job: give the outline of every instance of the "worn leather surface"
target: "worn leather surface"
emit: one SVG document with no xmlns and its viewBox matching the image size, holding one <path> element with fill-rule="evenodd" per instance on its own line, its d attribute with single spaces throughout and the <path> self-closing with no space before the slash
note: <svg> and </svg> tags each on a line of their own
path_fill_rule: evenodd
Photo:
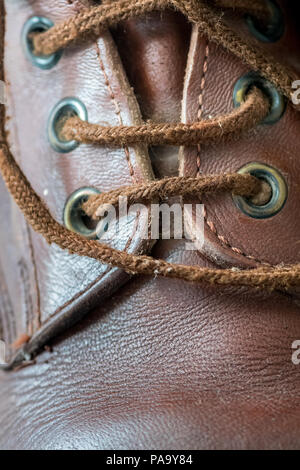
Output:
<svg viewBox="0 0 300 470">
<path fill-rule="evenodd" d="M 46 344 L 52 346 L 37 356 L 35 364 L 14 372 L 0 374 L 0 448 L 37 449 L 217 449 L 265 449 L 300 448 L 299 367 L 292 363 L 292 343 L 300 338 L 299 303 L 292 295 L 277 293 L 272 294 L 237 288 L 217 289 L 191 285 L 180 281 L 135 277 L 107 299 L 100 301 L 81 322 Z M 202 172 L 222 171 L 233 168 L 260 152 L 283 171 L 293 189 L 289 211 L 282 212 L 280 222 L 275 217 L 268 229 L 262 230 L 259 225 L 238 215 L 230 199 L 205 201 L 210 220 L 232 246 L 257 259 L 253 260 L 229 248 L 223 239 L 207 230 L 207 241 L 203 252 L 187 252 L 183 242 L 157 242 L 153 255 L 170 261 L 208 266 L 256 263 L 262 261 L 296 261 L 298 255 L 296 235 L 298 226 L 296 196 L 299 191 L 296 175 L 299 138 L 299 117 L 290 109 L 280 123 L 268 129 L 257 129 L 251 139 L 247 137 L 224 148 L 217 145 L 201 148 L 197 159 L 197 149 L 181 150 L 181 170 L 194 175 L 198 160 Z M 172 15 L 160 18 L 154 15 L 138 21 L 119 33 L 122 40 L 127 36 L 128 48 L 132 40 L 140 44 L 139 59 L 141 73 L 135 85 L 139 85 L 139 102 L 144 114 L 148 101 L 154 103 L 146 118 L 153 118 L 154 110 L 159 109 L 160 85 L 172 62 L 177 63 L 175 47 L 160 48 L 160 55 L 152 54 L 146 46 L 151 29 L 153 38 L 152 51 L 156 41 L 178 44 L 184 28 L 180 19 Z M 203 95 L 203 116 L 231 108 L 232 82 L 244 68 L 232 57 L 209 43 L 210 65 Z M 184 85 L 183 120 L 198 116 L 206 42 L 194 29 L 189 50 L 189 62 Z M 169 115 L 177 88 L 166 89 L 162 119 L 175 119 L 179 108 Z M 174 150 L 167 166 L 160 166 L 159 159 L 153 160 L 158 175 L 177 162 L 178 155 Z M 124 66 L 132 82 L 130 55 L 121 52 Z M 149 58 L 154 69 L 161 74 L 162 80 L 153 80 Z M 296 66 L 296 47 L 291 45 L 290 61 Z M 277 46 L 288 55 L 290 49 L 283 42 Z M 153 92 L 149 100 L 147 82 Z M 217 99 L 213 99 L 213 89 L 217 91 Z M 163 155 L 164 149 L 159 149 L 156 154 Z M 164 20 L 170 26 L 164 30 Z"/>
<path fill-rule="evenodd" d="M 33 15 L 46 16 L 56 23 L 72 15 L 88 4 L 80 1 L 70 2 L 58 0 L 50 5 L 46 2 L 30 2 L 23 0 L 19 2 L 5 2 L 6 16 L 5 34 L 4 75 L 7 86 L 6 124 L 5 133 L 11 150 L 35 190 L 43 199 L 56 219 L 62 223 L 64 205 L 69 195 L 79 188 L 89 186 L 105 191 L 152 178 L 152 171 L 146 148 L 140 147 L 113 150 L 82 145 L 69 154 L 58 154 L 49 146 L 46 130 L 48 116 L 58 101 L 71 95 L 80 99 L 87 108 L 90 122 L 104 122 L 110 125 L 141 123 L 140 112 L 123 70 L 113 42 L 108 31 L 96 43 L 72 48 L 65 52 L 56 67 L 46 72 L 33 66 L 26 58 L 20 43 L 21 33 L 24 23 Z M 128 278 L 124 273 L 88 259 L 69 255 L 55 246 L 49 247 L 42 238 L 27 227 L 15 205 L 8 200 L 1 208 L 4 212 L 1 216 L 8 224 L 6 230 L 1 230 L 1 244 L 8 248 L 1 251 L 1 264 L 5 269 L 7 292 L 16 325 L 16 336 L 4 338 L 8 344 L 12 344 L 25 334 L 36 343 L 43 334 L 43 340 L 63 325 L 76 320 Z M 121 236 L 114 242 L 114 246 L 133 252 L 145 251 L 147 243 L 139 236 L 148 220 L 142 215 L 121 230 Z M 11 356 L 15 353 L 12 347 Z"/>
</svg>

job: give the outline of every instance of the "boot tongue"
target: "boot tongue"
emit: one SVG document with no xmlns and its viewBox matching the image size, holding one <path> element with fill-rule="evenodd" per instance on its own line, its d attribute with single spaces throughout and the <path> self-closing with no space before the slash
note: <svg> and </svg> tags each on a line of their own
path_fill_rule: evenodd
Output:
<svg viewBox="0 0 300 470">
<path fill-rule="evenodd" d="M 153 12 L 145 17 L 132 20 L 122 23 L 114 33 L 114 37 L 117 43 L 122 60 L 130 82 L 134 89 L 142 111 L 144 118 L 154 120 L 159 122 L 164 121 L 168 122 L 180 119 L 183 83 L 190 37 L 190 27 L 183 16 L 174 12 L 168 11 L 163 13 L 159 12 Z"/>
<path fill-rule="evenodd" d="M 118 47 L 119 52 L 130 83 L 134 89 L 144 119 L 159 122 L 176 122 L 180 120 L 183 86 L 188 50 L 190 42 L 190 26 L 181 14 L 170 11 L 154 12 L 144 17 L 126 21 L 113 31 L 113 35 Z M 170 148 L 161 148 L 155 147 L 151 153 L 154 170 L 158 176 L 164 176 L 176 173 L 178 169 L 178 162 L 177 157 L 178 149 Z"/>
</svg>

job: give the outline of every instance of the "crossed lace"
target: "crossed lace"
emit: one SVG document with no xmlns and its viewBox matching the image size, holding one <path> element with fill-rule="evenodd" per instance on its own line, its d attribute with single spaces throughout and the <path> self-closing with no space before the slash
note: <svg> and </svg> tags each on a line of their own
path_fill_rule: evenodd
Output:
<svg viewBox="0 0 300 470">
<path fill-rule="evenodd" d="M 36 194 L 5 144 L 0 144 L 0 170 L 8 188 L 30 225 L 50 243 L 54 243 L 71 253 L 96 259 L 103 263 L 120 268 L 131 274 L 155 275 L 217 285 L 249 286 L 270 289 L 287 289 L 300 285 L 300 264 L 285 266 L 261 266 L 256 268 L 240 270 L 236 268 L 220 269 L 174 264 L 145 255 L 141 256 L 114 249 L 96 240 L 89 240 L 59 224 L 52 216 L 41 198 Z M 264 21 L 269 13 L 261 1 L 252 0 L 251 6 L 244 0 L 216 0 L 209 3 L 203 0 L 133 0 L 107 1 L 102 5 L 87 8 L 66 21 L 55 26 L 46 32 L 35 34 L 32 39 L 35 55 L 51 54 L 75 42 L 98 37 L 104 30 L 117 24 L 121 21 L 142 15 L 148 12 L 170 8 L 179 11 L 200 28 L 205 36 L 234 54 L 271 82 L 291 101 L 292 83 L 296 78 L 295 74 L 258 49 L 245 42 L 222 22 L 222 8 L 233 8 L 254 13 Z M 247 131 L 260 124 L 269 112 L 270 102 L 258 88 L 253 87 L 242 105 L 227 115 L 206 121 L 189 124 L 159 124 L 147 123 L 143 125 L 106 127 L 81 121 L 78 117 L 69 117 L 61 130 L 63 139 L 102 145 L 119 146 L 141 143 L 149 145 L 194 145 L 204 142 L 228 139 Z M 197 178 L 175 177 L 122 188 L 90 198 L 82 207 L 88 215 L 96 220 L 98 207 L 105 203 L 115 204 L 119 195 L 127 196 L 130 203 L 143 202 L 175 196 L 200 198 L 205 194 L 229 191 L 237 195 L 250 198 L 263 191 L 262 182 L 251 175 L 232 174 L 201 176 Z"/>
</svg>

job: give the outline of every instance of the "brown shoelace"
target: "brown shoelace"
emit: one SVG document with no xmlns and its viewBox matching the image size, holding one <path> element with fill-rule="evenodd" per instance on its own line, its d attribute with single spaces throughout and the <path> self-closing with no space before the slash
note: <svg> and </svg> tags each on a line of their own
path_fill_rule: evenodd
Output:
<svg viewBox="0 0 300 470">
<path fill-rule="evenodd" d="M 115 126 L 109 127 L 82 121 L 79 117 L 71 117 L 65 122 L 60 134 L 60 138 L 64 140 L 75 140 L 81 143 L 115 146 L 129 145 L 139 143 L 143 143 L 149 145 L 195 145 L 209 141 L 218 141 L 239 136 L 241 133 L 251 129 L 258 125 L 268 113 L 269 109 L 269 101 L 258 88 L 254 88 L 248 95 L 246 101 L 239 107 L 227 115 L 216 118 L 188 124 L 179 123 L 173 124 L 164 123 L 160 124 L 153 123 L 136 126 Z"/>
<path fill-rule="evenodd" d="M 35 192 L 6 146 L 3 143 L 0 147 L 0 169 L 9 190 L 33 229 L 44 236 L 48 243 L 54 243 L 73 254 L 90 257 L 133 274 L 159 275 L 188 281 L 201 282 L 217 285 L 251 286 L 269 289 L 287 289 L 300 285 L 300 265 L 284 266 L 263 266 L 252 269 L 214 269 L 173 264 L 147 256 L 132 255 L 112 248 L 95 240 L 88 240 L 76 233 L 70 232 L 53 218 L 42 200 Z M 190 21 L 198 25 L 209 39 L 223 46 L 245 61 L 275 85 L 284 95 L 290 99 L 292 81 L 296 78 L 292 72 L 243 41 L 220 21 L 220 12 L 202 0 L 123 0 L 84 10 L 65 22 L 33 37 L 35 54 L 50 54 L 76 41 L 100 35 L 103 30 L 131 17 L 142 15 L 149 11 L 171 8 L 181 11 Z M 261 92 L 254 88 L 249 94 L 244 104 L 238 109 L 226 116 L 189 125 L 181 124 L 147 124 L 139 126 L 121 126 L 109 128 L 83 122 L 76 118 L 69 118 L 64 124 L 62 131 L 64 138 L 77 140 L 81 142 L 115 145 L 123 145 L 132 143 L 192 145 L 204 141 L 228 138 L 254 127 L 268 114 L 269 105 Z M 214 192 L 230 192 L 245 197 L 254 196 L 261 191 L 261 182 L 250 175 L 227 174 L 207 176 L 198 178 L 168 178 L 143 185 L 135 185 L 92 197 L 83 205 L 86 213 L 96 219 L 98 206 L 105 203 L 116 204 L 119 195 L 127 195 L 129 203 L 144 202 L 174 196 L 197 197 Z M 228 1 L 230 7 L 238 7 L 239 0 Z M 226 0 L 216 0 L 215 4 L 226 2 Z"/>
<path fill-rule="evenodd" d="M 34 50 L 37 55 L 45 55 L 54 53 L 79 40 L 86 40 L 89 36 L 93 37 L 101 35 L 104 30 L 117 24 L 127 19 L 143 15 L 154 10 L 163 10 L 170 8 L 181 12 L 192 23 L 196 24 L 204 34 L 211 40 L 234 54 L 254 70 L 259 71 L 261 75 L 275 85 L 287 98 L 291 99 L 293 81 L 297 79 L 295 73 L 279 63 L 272 57 L 267 55 L 256 46 L 252 46 L 243 40 L 222 22 L 222 12 L 204 0 L 119 0 L 110 2 L 100 6 L 86 9 L 61 24 L 56 25 L 48 31 L 34 36 L 33 40 Z M 237 8 L 239 2 L 232 0 L 232 6 Z"/>
</svg>

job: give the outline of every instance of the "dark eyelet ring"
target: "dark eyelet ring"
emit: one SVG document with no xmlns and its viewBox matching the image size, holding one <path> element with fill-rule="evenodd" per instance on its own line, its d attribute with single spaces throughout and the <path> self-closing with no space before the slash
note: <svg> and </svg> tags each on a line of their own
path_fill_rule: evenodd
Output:
<svg viewBox="0 0 300 470">
<path fill-rule="evenodd" d="M 252 87 L 255 86 L 262 90 L 270 100 L 270 111 L 268 115 L 262 122 L 262 124 L 273 124 L 277 122 L 282 116 L 286 108 L 286 100 L 284 96 L 278 92 L 274 85 L 262 77 L 256 72 L 252 71 L 245 75 L 240 78 L 235 85 L 233 93 L 233 99 L 235 107 L 239 107 L 245 100 L 247 94 Z"/>
<path fill-rule="evenodd" d="M 270 11 L 270 21 L 266 28 L 262 28 L 262 27 L 259 23 L 258 19 L 252 16 L 248 15 L 246 17 L 246 21 L 250 31 L 257 39 L 263 42 L 275 42 L 279 40 L 283 36 L 284 32 L 284 21 L 283 14 L 280 8 L 274 0 L 265 0 L 267 6 Z"/>
<path fill-rule="evenodd" d="M 58 51 L 53 54 L 45 56 L 38 56 L 33 53 L 33 47 L 32 42 L 30 38 L 30 34 L 34 32 L 41 32 L 46 31 L 53 27 L 54 23 L 50 19 L 43 17 L 33 16 L 26 22 L 23 28 L 22 35 L 22 42 L 25 53 L 27 57 L 33 65 L 45 70 L 53 68 L 58 62 L 62 55 L 62 51 Z"/>
<path fill-rule="evenodd" d="M 277 214 L 284 206 L 288 195 L 288 191 L 286 181 L 278 170 L 268 165 L 256 162 L 253 162 L 242 167 L 238 172 L 240 174 L 250 174 L 258 178 L 266 181 L 270 185 L 272 192 L 269 202 L 261 206 L 253 204 L 250 199 L 247 199 L 243 197 L 234 195 L 233 198 L 236 204 L 242 212 L 251 217 L 259 219 L 269 218 Z"/>
<path fill-rule="evenodd" d="M 54 150 L 60 153 L 67 153 L 72 151 L 80 144 L 74 140 L 70 141 L 64 141 L 59 138 L 59 127 L 64 117 L 75 115 L 79 117 L 83 121 L 88 121 L 88 115 L 87 110 L 85 106 L 81 101 L 76 98 L 72 97 L 67 97 L 60 101 L 53 109 L 49 117 L 48 124 L 48 138 L 50 143 Z"/>
<path fill-rule="evenodd" d="M 81 208 L 81 205 L 87 200 L 89 196 L 101 194 L 99 193 L 101 192 L 93 188 L 88 187 L 84 187 L 77 190 L 70 195 L 65 205 L 63 218 L 65 227 L 71 231 L 75 232 L 89 239 L 97 239 L 97 229 L 92 229 L 88 227 L 84 221 L 84 213 Z"/>
</svg>

